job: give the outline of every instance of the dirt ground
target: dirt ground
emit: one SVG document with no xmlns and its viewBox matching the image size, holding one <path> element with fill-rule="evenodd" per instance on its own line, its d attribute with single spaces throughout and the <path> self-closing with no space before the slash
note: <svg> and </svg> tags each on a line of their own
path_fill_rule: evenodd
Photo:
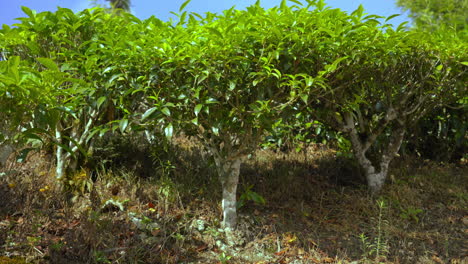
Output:
<svg viewBox="0 0 468 264">
<path fill-rule="evenodd" d="M 412 157 L 400 157 L 392 163 L 392 170 L 386 186 L 378 197 L 370 197 L 359 171 L 352 160 L 338 156 L 335 150 L 319 145 L 313 145 L 299 152 L 287 152 L 261 150 L 244 162 L 241 172 L 241 183 L 238 189 L 240 202 L 238 230 L 230 232 L 221 229 L 220 187 L 215 175 L 212 161 L 195 147 L 187 147 L 153 160 L 149 169 L 148 164 L 122 159 L 112 161 L 121 165 L 94 171 L 84 169 L 70 176 L 66 194 L 54 181 L 53 157 L 46 153 L 32 153 L 24 163 L 10 161 L 0 172 L 0 263 L 265 263 L 468 263 L 468 199 L 467 184 L 468 172 L 466 164 L 440 164 Z M 130 170 L 127 162 L 134 165 Z"/>
</svg>

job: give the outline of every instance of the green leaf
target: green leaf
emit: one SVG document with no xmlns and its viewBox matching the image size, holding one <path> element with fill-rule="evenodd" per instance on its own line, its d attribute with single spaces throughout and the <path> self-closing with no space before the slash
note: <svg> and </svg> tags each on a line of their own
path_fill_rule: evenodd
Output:
<svg viewBox="0 0 468 264">
<path fill-rule="evenodd" d="M 93 129 L 86 138 L 85 142 L 88 143 L 90 139 L 91 139 L 99 132 L 100 132 L 99 128 L 93 128 Z"/>
<path fill-rule="evenodd" d="M 347 56 L 343 57 L 337 59 L 330 65 L 325 65 L 325 69 L 327 73 L 329 73 L 334 72 L 337 68 L 339 63 L 344 60 L 347 59 Z"/>
<path fill-rule="evenodd" d="M 29 8 L 25 6 L 21 6 L 22 11 L 30 17 L 33 18 L 35 17 L 36 11 L 32 10 Z"/>
<path fill-rule="evenodd" d="M 157 110 L 157 107 L 153 107 L 149 109 L 145 111 L 145 112 L 142 116 L 141 121 L 143 121 L 147 118 L 154 112 Z"/>
<path fill-rule="evenodd" d="M 16 83 L 20 83 L 19 70 L 18 68 L 20 63 L 20 59 L 19 56 L 12 56 L 8 61 L 8 68 L 10 73 L 14 76 Z"/>
<path fill-rule="evenodd" d="M 24 150 L 23 148 L 17 156 L 16 159 L 17 162 L 21 163 L 25 161 L 27 157 L 28 153 L 36 149 L 32 148 L 25 148 Z"/>
<path fill-rule="evenodd" d="M 236 83 L 231 81 L 229 83 L 229 90 L 232 91 L 235 89 L 236 85 Z"/>
<path fill-rule="evenodd" d="M 105 102 L 106 98 L 106 96 L 103 96 L 99 98 L 98 99 L 96 103 L 97 103 L 97 108 L 99 109 L 104 102 Z"/>
<path fill-rule="evenodd" d="M 108 84 L 112 84 L 115 79 L 119 80 L 122 75 L 120 72 L 119 74 L 115 74 L 108 80 Z"/>
<path fill-rule="evenodd" d="M 225 34 L 229 33 L 232 29 L 238 25 L 238 23 L 236 22 L 227 27 L 226 31 L 225 29 Z"/>
<path fill-rule="evenodd" d="M 359 18 L 361 18 L 363 16 L 364 8 L 362 4 L 360 4 L 358 8 L 351 13 L 351 16 L 355 16 Z"/>
<path fill-rule="evenodd" d="M 465 62 L 461 62 L 462 65 L 468 66 L 468 61 L 463 61 Z"/>
<path fill-rule="evenodd" d="M 385 23 L 386 22 L 392 19 L 393 18 L 400 16 L 400 14 L 394 14 L 390 16 L 385 19 Z"/>
<path fill-rule="evenodd" d="M 187 13 L 185 10 L 179 18 L 179 21 L 177 25 L 184 25 L 185 23 L 186 18 L 187 14 Z"/>
<path fill-rule="evenodd" d="M 171 114 L 170 110 L 166 107 L 162 109 L 161 112 L 167 116 L 171 116 Z"/>
<path fill-rule="evenodd" d="M 300 2 L 301 1 L 296 0 L 287 0 L 294 3 L 300 6 L 304 5 Z"/>
<path fill-rule="evenodd" d="M 182 12 L 187 5 L 189 4 L 191 0 L 189 0 L 185 1 L 181 6 L 180 5 L 179 12 Z"/>
<path fill-rule="evenodd" d="M 215 127 L 212 127 L 212 129 L 213 133 L 217 136 L 219 136 L 219 128 Z"/>
<path fill-rule="evenodd" d="M 286 0 L 282 0 L 280 4 L 280 9 L 282 9 L 282 10 L 286 8 L 287 8 Z"/>
<path fill-rule="evenodd" d="M 38 140 L 42 142 L 43 142 L 42 138 L 38 135 L 34 133 L 26 133 L 28 134 L 24 134 L 23 137 L 26 139 L 33 139 Z"/>
<path fill-rule="evenodd" d="M 128 125 L 129 121 L 128 119 L 122 119 L 121 121 L 120 119 L 119 126 L 120 130 L 123 134 L 124 133 Z"/>
<path fill-rule="evenodd" d="M 206 104 L 216 104 L 220 102 L 214 98 L 210 98 L 206 100 L 205 103 Z"/>
<path fill-rule="evenodd" d="M 195 115 L 198 116 L 198 115 L 201 110 L 203 106 L 202 104 L 197 104 L 194 110 Z"/>
<path fill-rule="evenodd" d="M 109 131 L 111 130 L 107 127 L 100 129 L 99 132 L 99 137 L 101 137 L 105 135 L 108 131 Z"/>
<path fill-rule="evenodd" d="M 88 154 L 83 147 L 81 143 L 80 145 L 79 142 L 75 139 L 71 137 L 65 136 L 62 137 L 72 142 L 78 149 L 81 154 L 82 154 L 85 158 Z M 66 148 L 64 147 L 65 150 L 72 155 L 76 155 L 71 148 Z"/>
<path fill-rule="evenodd" d="M 168 124 L 164 130 L 165 136 L 170 140 L 172 138 L 173 134 L 173 126 L 171 122 L 170 124 Z"/>
<path fill-rule="evenodd" d="M 56 63 L 52 60 L 48 58 L 37 58 L 38 61 L 43 65 L 50 70 L 56 71 L 60 71 L 59 68 Z"/>
<path fill-rule="evenodd" d="M 398 32 L 401 31 L 406 28 L 406 24 L 410 23 L 407 21 L 406 21 L 402 23 L 398 26 L 396 31 Z"/>
<path fill-rule="evenodd" d="M 319 11 L 322 11 L 325 7 L 326 5 L 324 0 L 318 0 L 317 2 L 311 1 L 310 2 L 314 3 L 311 5 L 314 5 L 315 3 L 315 5 Z M 310 7 L 310 4 L 309 5 Z"/>
<path fill-rule="evenodd" d="M 260 204 L 262 205 L 266 204 L 266 201 L 264 197 L 255 192 L 251 191 L 250 190 L 249 196 L 250 194 L 250 199 L 256 203 L 256 204 Z"/>
<path fill-rule="evenodd" d="M 209 31 L 216 35 L 220 38 L 222 39 L 224 38 L 222 34 L 215 28 L 211 27 L 206 27 Z"/>
</svg>

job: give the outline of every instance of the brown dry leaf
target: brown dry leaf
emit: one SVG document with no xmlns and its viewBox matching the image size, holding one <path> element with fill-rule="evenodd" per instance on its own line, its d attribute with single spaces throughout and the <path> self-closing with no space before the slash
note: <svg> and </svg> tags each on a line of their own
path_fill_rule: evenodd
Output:
<svg viewBox="0 0 468 264">
<path fill-rule="evenodd" d="M 436 263 L 443 264 L 444 262 L 438 257 L 434 255 L 433 257 L 432 255 L 432 260 L 436 262 Z"/>
<path fill-rule="evenodd" d="M 331 263 L 335 261 L 334 259 L 329 257 L 326 257 L 321 260 L 326 263 Z"/>
<path fill-rule="evenodd" d="M 285 254 L 286 252 L 286 250 L 282 250 L 284 251 L 281 251 L 274 253 L 276 256 L 280 256 Z"/>
<path fill-rule="evenodd" d="M 313 263 L 317 263 L 315 264 L 321 263 L 318 259 L 311 257 L 310 259 Z"/>
<path fill-rule="evenodd" d="M 316 243 L 311 239 L 307 239 L 308 242 L 315 247 L 318 247 L 317 243 Z"/>
<path fill-rule="evenodd" d="M 289 233 L 285 236 L 284 240 L 289 244 L 292 244 L 297 241 L 298 238 L 297 237 L 295 234 L 291 234 Z"/>
<path fill-rule="evenodd" d="M 196 248 L 197 253 L 198 252 L 205 251 L 208 247 L 208 245 L 204 244 L 199 246 Z"/>
<path fill-rule="evenodd" d="M 162 231 L 158 228 L 156 228 L 152 230 L 151 233 L 153 236 L 156 236 Z"/>
<path fill-rule="evenodd" d="M 456 222 L 456 218 L 453 216 L 449 216 L 448 218 L 447 216 L 447 221 L 451 224 L 457 223 Z"/>
<path fill-rule="evenodd" d="M 10 226 L 10 221 L 8 220 L 2 220 L 4 221 L 0 221 L 0 227 L 6 227 Z"/>
<path fill-rule="evenodd" d="M 75 227 L 80 224 L 80 221 L 76 219 L 74 220 L 69 224 L 68 228 L 71 229 Z"/>
<path fill-rule="evenodd" d="M 464 225 L 468 225 L 468 216 L 464 216 L 462 219 L 462 221 Z"/>
</svg>

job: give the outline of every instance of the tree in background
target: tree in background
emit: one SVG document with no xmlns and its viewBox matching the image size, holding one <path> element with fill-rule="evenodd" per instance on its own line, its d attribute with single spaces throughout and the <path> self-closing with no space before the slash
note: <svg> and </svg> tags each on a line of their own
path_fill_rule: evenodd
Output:
<svg viewBox="0 0 468 264">
<path fill-rule="evenodd" d="M 428 29 L 433 29 L 441 26 L 442 25 L 452 27 L 458 30 L 464 30 L 468 21 L 468 1 L 464 0 L 448 0 L 444 1 L 436 0 L 397 0 L 397 5 L 405 11 L 410 11 L 410 16 L 414 21 L 417 27 Z"/>
<path fill-rule="evenodd" d="M 435 108 L 417 123 L 413 127 L 411 134 L 412 140 L 404 143 L 403 148 L 404 152 L 416 153 L 422 157 L 442 161 L 453 161 L 460 160 L 467 152 L 468 146 L 466 138 L 467 134 L 468 124 L 466 115 L 467 105 L 466 93 L 460 92 L 455 96 L 459 99 L 448 105 L 441 105 Z M 466 42 L 468 35 L 468 27 L 466 26 L 468 22 L 468 2 L 463 0 L 449 0 L 445 1 L 431 0 L 397 0 L 397 5 L 410 12 L 409 16 L 413 19 L 416 30 L 429 31 L 435 35 L 439 35 L 441 40 L 446 38 L 442 36 L 449 31 L 455 31 L 461 41 Z"/>
<path fill-rule="evenodd" d="M 115 10 L 116 10 L 120 9 L 128 12 L 129 10 L 130 12 L 130 5 L 131 1 L 129 0 L 106 0 L 106 1 L 110 2 L 111 8 Z"/>
<path fill-rule="evenodd" d="M 122 10 L 126 12 L 130 12 L 131 1 L 129 0 L 104 0 L 110 3 L 110 8 L 111 10 L 115 10 L 117 11 Z M 99 0 L 91 0 L 90 2 L 91 6 L 97 7 L 95 6 L 100 6 Z"/>
</svg>

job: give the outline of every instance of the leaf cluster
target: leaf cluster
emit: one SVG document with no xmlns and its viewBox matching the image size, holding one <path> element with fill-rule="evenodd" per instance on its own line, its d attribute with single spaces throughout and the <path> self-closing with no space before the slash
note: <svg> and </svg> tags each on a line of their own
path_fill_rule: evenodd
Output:
<svg viewBox="0 0 468 264">
<path fill-rule="evenodd" d="M 60 128 L 66 133 L 69 149 L 80 149 L 85 152 L 93 137 L 111 132 L 158 131 L 170 137 L 179 132 L 200 137 L 208 146 L 217 148 L 222 155 L 229 153 L 245 154 L 255 148 L 267 131 L 293 120 L 298 113 L 305 119 L 317 119 L 338 130 L 344 130 L 343 113 L 352 112 L 359 125 L 361 134 L 382 134 L 398 115 L 400 123 L 411 124 L 433 106 L 463 97 L 466 66 L 466 43 L 450 32 L 437 32 L 431 35 L 409 31 L 402 25 L 395 29 L 390 25 L 379 22 L 379 16 L 365 14 L 362 6 L 351 14 L 324 6 L 323 1 L 307 1 L 307 5 L 294 1 L 295 5 L 288 6 L 284 0 L 279 6 L 266 10 L 258 3 L 243 10 L 229 9 L 220 14 L 207 13 L 202 15 L 181 10 L 177 21 L 165 22 L 153 17 L 142 21 L 127 12 L 116 16 L 99 7 L 76 13 L 60 7 L 57 12 L 37 13 L 23 6 L 26 16 L 14 29 L 4 25 L 0 33 L 0 44 L 3 59 L 0 63 L 0 95 L 2 114 L 10 115 L 15 127 L 55 140 L 52 130 Z"/>
</svg>

